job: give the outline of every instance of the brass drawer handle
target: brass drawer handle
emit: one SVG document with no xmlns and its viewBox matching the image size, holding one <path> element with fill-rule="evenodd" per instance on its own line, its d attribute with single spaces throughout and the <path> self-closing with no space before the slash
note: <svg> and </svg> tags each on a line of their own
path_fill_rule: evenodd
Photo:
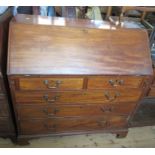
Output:
<svg viewBox="0 0 155 155">
<path fill-rule="evenodd" d="M 43 99 L 48 103 L 52 103 L 58 100 L 60 96 L 61 95 L 57 95 L 55 96 L 51 99 L 49 99 L 49 96 L 47 94 L 43 96 Z"/>
<path fill-rule="evenodd" d="M 49 80 L 51 81 L 47 80 L 44 80 L 44 84 L 46 85 L 48 89 L 54 89 L 59 88 L 59 87 L 62 82 L 61 80 L 55 80 L 57 81 Z"/>
<path fill-rule="evenodd" d="M 55 108 L 53 111 L 53 113 L 49 113 L 47 108 L 45 109 L 43 109 L 43 111 L 46 115 L 51 116 L 52 116 L 56 115 L 59 111 L 59 109 Z"/>
<path fill-rule="evenodd" d="M 114 108 L 115 107 L 100 107 L 101 111 L 104 112 L 112 112 Z"/>
<path fill-rule="evenodd" d="M 111 101 L 115 101 L 114 100 L 121 95 L 120 94 L 119 92 L 115 92 L 115 95 L 113 96 L 110 95 L 109 91 L 105 91 L 104 94 L 107 99 L 107 100 Z"/>
<path fill-rule="evenodd" d="M 57 126 L 56 124 L 55 124 L 51 126 L 49 126 L 46 122 L 44 125 L 44 129 L 45 128 L 48 130 L 56 130 Z"/>
<path fill-rule="evenodd" d="M 118 79 L 114 80 L 110 79 L 109 82 L 109 83 L 111 86 L 115 86 L 115 87 L 119 85 L 123 85 L 124 84 L 124 80 L 116 80 Z"/>
<path fill-rule="evenodd" d="M 43 111 L 46 115 L 50 116 L 54 116 L 55 114 L 54 113 L 50 113 L 49 114 L 48 109 L 43 109 Z"/>
<path fill-rule="evenodd" d="M 53 110 L 54 114 L 57 114 L 60 110 L 57 108 L 56 108 Z"/>
</svg>

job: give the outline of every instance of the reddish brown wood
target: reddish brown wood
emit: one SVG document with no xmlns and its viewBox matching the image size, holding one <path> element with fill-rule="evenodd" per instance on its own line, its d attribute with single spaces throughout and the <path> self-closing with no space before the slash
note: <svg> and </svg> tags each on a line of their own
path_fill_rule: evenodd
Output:
<svg viewBox="0 0 155 155">
<path fill-rule="evenodd" d="M 21 134 L 30 134 L 55 133 L 64 132 L 87 131 L 103 129 L 121 128 L 125 127 L 126 123 L 126 119 L 125 117 L 117 116 L 108 117 L 108 119 L 105 115 L 105 117 L 93 118 L 54 118 L 50 119 L 34 120 L 25 120 L 20 122 L 21 132 Z M 37 129 L 36 127 L 37 125 Z"/>
<path fill-rule="evenodd" d="M 57 91 L 53 92 L 45 91 L 35 91 L 31 92 L 27 91 L 25 92 L 19 91 L 15 92 L 15 99 L 18 104 L 25 104 L 23 103 L 32 104 L 40 104 L 38 103 L 45 104 L 53 104 L 57 103 L 58 104 L 62 103 L 69 104 L 73 103 L 75 104 L 82 103 L 84 104 L 89 103 L 93 104 L 102 103 L 102 104 L 106 103 L 110 103 L 129 102 L 135 102 L 139 100 L 141 96 L 141 90 L 139 89 L 105 89 L 103 90 L 96 90 L 76 91 L 71 91 L 61 92 Z M 132 93 L 128 93 L 131 92 L 132 90 Z"/>
<path fill-rule="evenodd" d="M 148 45 L 147 33 L 142 30 L 123 29 L 114 27 L 109 23 L 91 21 L 74 19 L 60 18 L 50 18 L 38 16 L 32 16 L 18 15 L 11 21 L 9 40 L 8 75 L 16 118 L 18 130 L 18 138 L 28 138 L 43 135 L 55 135 L 104 131 L 105 132 L 119 133 L 124 136 L 127 131 L 128 120 L 134 113 L 135 109 L 138 105 L 138 101 L 145 95 L 148 90 L 152 76 L 152 67 Z"/>
<path fill-rule="evenodd" d="M 85 25 L 82 27 L 78 27 L 75 25 L 79 25 L 83 22 L 80 20 L 68 19 L 68 22 L 72 24 L 70 25 L 66 23 L 67 19 L 61 18 L 50 18 L 50 22 L 46 17 L 42 18 L 39 16 L 22 16 L 18 15 L 10 24 L 10 32 L 8 62 L 8 74 L 31 74 L 36 75 L 40 74 L 44 75 L 48 74 L 57 75 L 109 75 L 117 74 L 126 75 L 143 75 L 152 74 L 152 65 L 149 50 L 147 34 L 144 30 L 126 29 L 119 29 L 111 30 L 110 28 L 106 29 L 92 28 L 91 29 L 91 25 Z M 38 21 L 37 23 L 33 23 L 32 19 Z M 39 24 L 40 19 L 44 26 Z M 45 25 L 47 21 L 50 24 Z M 63 25 L 59 25 L 60 22 Z M 138 52 L 141 51 L 141 54 Z M 52 24 L 51 19 L 53 22 Z"/>
<path fill-rule="evenodd" d="M 46 78 L 48 77 L 42 78 L 32 78 L 28 77 L 30 78 L 20 78 L 19 81 L 19 89 L 22 90 L 56 90 L 54 89 L 63 90 L 78 89 L 82 89 L 83 87 L 83 78 L 67 78 L 69 77 L 63 78 Z"/>
<path fill-rule="evenodd" d="M 103 76 L 105 77 L 99 76 L 101 77 L 89 77 L 88 82 L 88 89 L 104 89 L 105 87 L 108 88 L 122 87 L 131 88 L 138 88 L 142 86 L 143 78 L 145 77 L 141 76 L 117 76 L 119 77 L 115 76 L 116 77 L 112 76 Z"/>
<path fill-rule="evenodd" d="M 102 105 L 82 105 L 84 104 L 78 105 L 69 105 L 49 106 L 37 105 L 39 106 L 33 105 L 27 105 L 18 106 L 17 108 L 18 114 L 18 118 L 21 120 L 34 118 L 38 118 L 57 117 L 70 117 L 89 116 L 102 116 L 106 114 L 107 115 L 113 115 L 117 114 L 124 115 L 129 115 L 133 110 L 136 104 L 134 103 L 122 103 L 120 104 Z"/>
</svg>

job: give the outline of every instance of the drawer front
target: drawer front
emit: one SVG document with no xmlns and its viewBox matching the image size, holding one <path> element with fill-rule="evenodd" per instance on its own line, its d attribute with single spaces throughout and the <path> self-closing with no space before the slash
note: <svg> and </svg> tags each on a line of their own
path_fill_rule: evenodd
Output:
<svg viewBox="0 0 155 155">
<path fill-rule="evenodd" d="M 31 135 L 38 134 L 46 134 L 48 132 L 46 127 L 47 121 L 48 120 L 45 119 L 41 120 L 27 120 L 18 122 L 18 124 L 20 127 L 20 134 L 33 134 Z"/>
<path fill-rule="evenodd" d="M 83 78 L 20 78 L 19 81 L 19 89 L 22 90 L 53 90 L 58 89 L 63 90 L 74 89 L 72 90 L 77 89 L 82 89 L 83 87 Z"/>
<path fill-rule="evenodd" d="M 88 80 L 88 89 L 102 89 L 109 88 L 120 87 L 118 88 L 122 87 L 133 88 L 138 88 L 142 86 L 143 81 L 143 77 L 141 76 L 117 76 L 119 77 L 115 76 L 106 76 L 102 77 L 89 77 Z"/>
<path fill-rule="evenodd" d="M 54 106 L 46 106 L 24 105 L 20 106 L 17 108 L 18 114 L 18 118 L 22 120 L 23 119 L 39 118 L 58 117 L 72 117 L 81 116 L 79 117 L 86 116 L 104 116 L 105 114 L 112 115 L 118 114 L 121 115 L 127 115 L 135 108 L 136 104 L 134 103 L 121 103 L 123 104 L 115 105 L 97 105 L 99 106 L 89 105 L 85 106 L 81 105 L 74 105 L 66 106 L 68 105 Z"/>
<path fill-rule="evenodd" d="M 9 115 L 8 112 L 8 108 L 7 104 L 0 104 L 0 117 L 8 116 Z"/>
<path fill-rule="evenodd" d="M 148 97 L 155 97 L 155 87 L 151 87 L 151 88 L 148 94 Z"/>
<path fill-rule="evenodd" d="M 22 121 L 20 122 L 21 134 L 35 134 L 52 133 L 58 133 L 73 132 L 77 132 L 84 131 L 84 132 L 88 131 L 108 129 L 119 128 L 125 127 L 126 125 L 127 120 L 126 117 L 116 116 L 112 117 L 96 118 L 77 118 L 79 119 L 71 118 L 58 118 L 52 119 L 34 120 L 28 120 Z"/>
<path fill-rule="evenodd" d="M 129 102 L 135 102 L 140 99 L 141 94 L 141 90 L 137 89 L 113 89 L 106 89 L 108 90 L 96 91 L 81 91 L 56 92 L 32 92 L 21 92 L 19 91 L 15 93 L 16 102 L 20 104 L 24 103 L 39 104 L 37 103 L 47 104 L 51 104 L 58 103 L 56 104 L 63 103 L 69 104 L 72 103 L 76 104 L 79 103 L 110 103 Z"/>
</svg>

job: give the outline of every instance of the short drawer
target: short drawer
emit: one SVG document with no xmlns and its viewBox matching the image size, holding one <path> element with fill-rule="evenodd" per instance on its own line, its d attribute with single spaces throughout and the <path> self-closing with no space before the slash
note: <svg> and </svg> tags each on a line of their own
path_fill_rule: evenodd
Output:
<svg viewBox="0 0 155 155">
<path fill-rule="evenodd" d="M 63 90 L 74 89 L 72 90 L 77 89 L 82 89 L 83 87 L 83 78 L 48 78 L 50 77 L 44 78 L 39 77 L 37 78 L 19 78 L 19 89 L 22 90 L 53 90 L 58 89 Z"/>
<path fill-rule="evenodd" d="M 143 83 L 143 78 L 145 77 L 141 76 L 105 76 L 101 77 L 89 77 L 88 80 L 88 89 L 99 89 L 112 88 L 117 87 L 121 88 L 119 87 L 132 88 L 137 88 L 141 87 Z"/>
<path fill-rule="evenodd" d="M 127 122 L 127 118 L 126 117 L 118 116 L 115 116 L 111 117 L 103 117 L 95 118 L 97 117 L 87 118 L 88 117 L 82 118 L 56 118 L 52 119 L 34 120 L 29 120 L 21 121 L 20 124 L 21 134 L 37 134 L 52 133 L 56 133 L 75 132 L 83 132 L 108 129 L 107 130 L 115 128 L 116 129 L 125 127 Z"/>
<path fill-rule="evenodd" d="M 80 103 L 95 103 L 93 104 L 100 103 L 110 103 L 129 102 L 134 102 L 138 101 L 141 96 L 141 92 L 143 92 L 139 89 L 104 89 L 106 90 L 102 90 L 83 91 L 75 91 L 57 92 L 49 92 L 45 91 L 39 92 L 41 91 L 33 92 L 21 92 L 19 91 L 15 92 L 15 94 L 16 102 L 20 104 L 26 103 L 37 104 L 41 103 L 44 104 L 52 104 L 56 103 L 59 104 L 64 103 L 68 104 L 73 103 L 75 104 Z"/>
<path fill-rule="evenodd" d="M 120 103 L 122 104 L 108 105 L 96 105 L 98 106 L 92 105 L 71 105 L 49 106 L 44 106 L 38 105 L 40 106 L 32 105 L 26 105 L 18 106 L 17 110 L 18 114 L 18 118 L 21 120 L 24 119 L 39 118 L 58 117 L 73 117 L 92 116 L 98 116 L 111 115 L 119 114 L 120 115 L 127 115 L 134 109 L 136 104 L 134 103 Z"/>
<path fill-rule="evenodd" d="M 9 115 L 8 112 L 8 108 L 7 104 L 3 104 L 5 103 L 1 104 L 0 105 L 0 117 L 8 116 Z"/>
</svg>

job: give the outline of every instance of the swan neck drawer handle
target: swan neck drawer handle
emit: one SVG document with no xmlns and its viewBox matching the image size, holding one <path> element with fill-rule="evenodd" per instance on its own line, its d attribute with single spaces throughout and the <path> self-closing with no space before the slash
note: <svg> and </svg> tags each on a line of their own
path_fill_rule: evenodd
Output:
<svg viewBox="0 0 155 155">
<path fill-rule="evenodd" d="M 43 98 L 47 103 L 52 103 L 56 101 L 60 98 L 60 95 L 57 95 L 55 96 L 51 99 L 50 100 L 48 95 L 44 95 Z"/>
<path fill-rule="evenodd" d="M 104 94 L 104 96 L 108 99 L 106 100 L 113 101 L 118 97 L 120 96 L 120 93 L 119 92 L 115 92 L 114 96 L 110 95 L 110 92 L 109 91 L 105 91 Z"/>
<path fill-rule="evenodd" d="M 120 85 L 120 86 L 124 84 L 124 80 L 119 80 L 115 79 L 117 80 L 110 79 L 109 82 L 109 83 L 111 86 L 115 86 L 115 87 Z"/>
<path fill-rule="evenodd" d="M 55 89 L 60 87 L 60 84 L 63 82 L 60 80 L 53 81 L 51 80 L 44 80 L 44 83 L 48 89 Z"/>
</svg>

